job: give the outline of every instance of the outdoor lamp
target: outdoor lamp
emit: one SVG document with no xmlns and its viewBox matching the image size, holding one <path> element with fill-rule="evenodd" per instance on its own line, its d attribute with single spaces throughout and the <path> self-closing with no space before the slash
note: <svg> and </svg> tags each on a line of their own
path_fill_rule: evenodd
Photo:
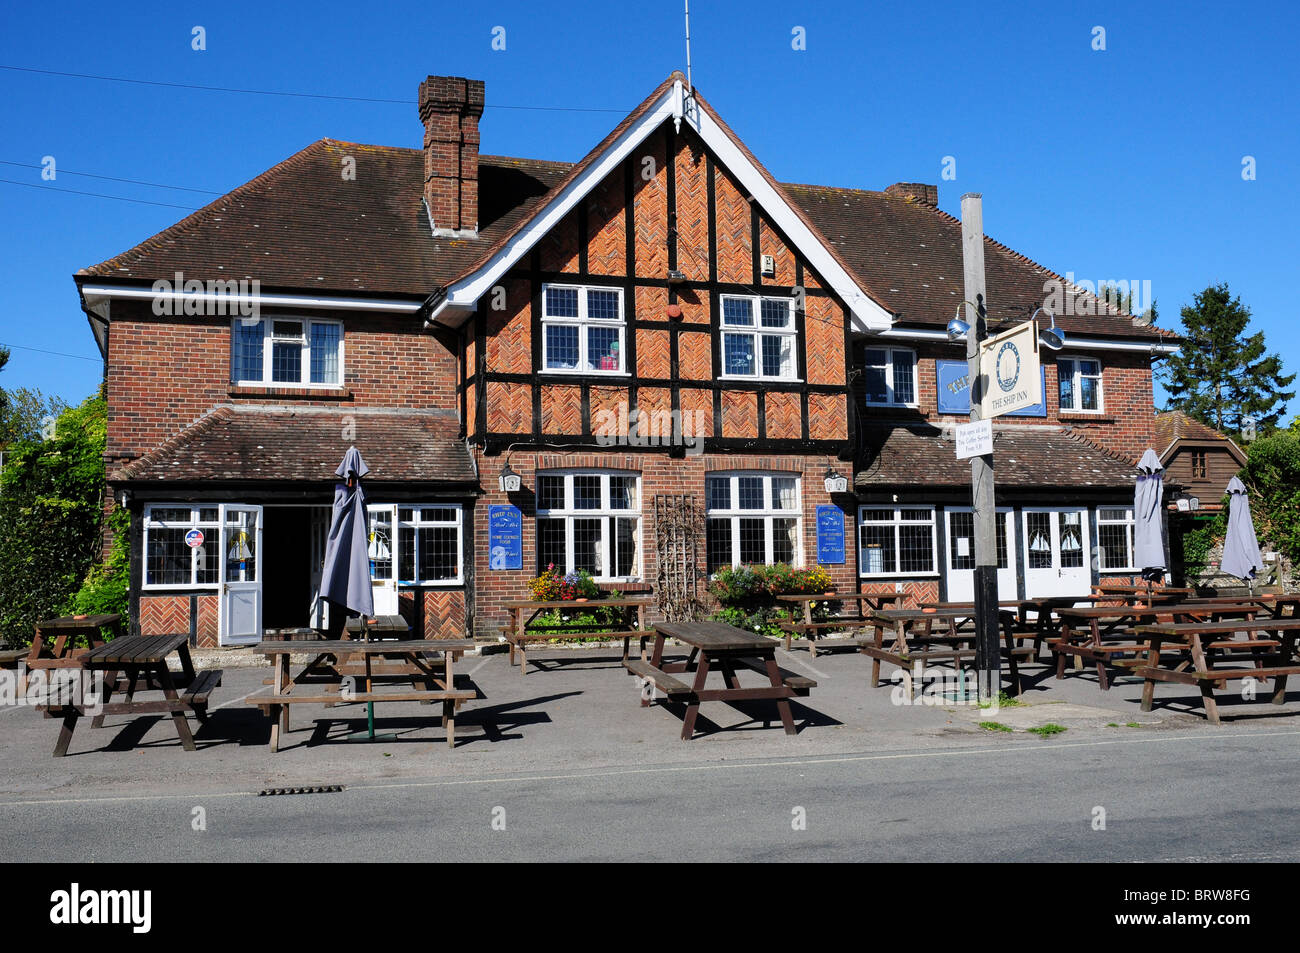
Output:
<svg viewBox="0 0 1300 953">
<path fill-rule="evenodd" d="M 499 475 L 499 487 L 501 491 L 507 493 L 518 492 L 521 488 L 521 479 L 520 475 L 512 470 L 507 462 L 502 468 Z"/>
<path fill-rule="evenodd" d="M 1039 343 L 1050 350 L 1059 351 L 1064 347 L 1065 334 L 1063 330 L 1056 327 L 1054 313 L 1044 308 L 1038 308 L 1031 317 L 1032 321 L 1039 312 L 1047 311 L 1051 319 L 1050 328 L 1039 330 Z"/>
<path fill-rule="evenodd" d="M 847 478 L 839 474 L 828 465 L 827 469 L 824 476 L 824 486 L 826 491 L 831 494 L 847 492 L 848 484 Z"/>
<path fill-rule="evenodd" d="M 954 343 L 964 339 L 970 330 L 970 325 L 959 317 L 955 317 L 947 324 L 947 336 L 949 341 Z"/>
</svg>

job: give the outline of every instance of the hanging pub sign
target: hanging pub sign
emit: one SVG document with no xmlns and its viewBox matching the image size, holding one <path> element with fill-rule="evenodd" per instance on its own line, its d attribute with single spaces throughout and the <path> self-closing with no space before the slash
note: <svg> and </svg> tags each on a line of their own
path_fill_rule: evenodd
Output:
<svg viewBox="0 0 1300 953">
<path fill-rule="evenodd" d="M 980 360 L 981 376 L 987 381 L 984 396 L 981 418 L 989 419 L 1032 407 L 1042 399 L 1041 375 L 1038 351 L 1037 320 L 1031 320 L 980 343 Z"/>
<path fill-rule="evenodd" d="M 818 505 L 816 509 L 817 541 L 817 562 L 822 565 L 840 565 L 845 563 L 845 539 L 844 512 L 836 505 Z"/>
<path fill-rule="evenodd" d="M 489 509 L 489 568 L 493 570 L 522 569 L 522 518 L 520 509 L 512 505 L 491 505 Z"/>
<path fill-rule="evenodd" d="M 939 414 L 969 415 L 969 394 L 968 365 L 965 360 L 936 359 L 936 407 Z M 1024 417 L 1047 417 L 1045 369 L 1040 366 L 1040 388 L 1038 402 L 1026 408 L 1005 414 L 1005 416 Z"/>
</svg>

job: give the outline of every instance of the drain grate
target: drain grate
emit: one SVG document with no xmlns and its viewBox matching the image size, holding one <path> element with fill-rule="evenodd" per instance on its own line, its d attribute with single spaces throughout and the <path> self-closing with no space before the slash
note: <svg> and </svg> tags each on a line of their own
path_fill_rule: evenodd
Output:
<svg viewBox="0 0 1300 953">
<path fill-rule="evenodd" d="M 337 793 L 344 790 L 344 785 L 318 785 L 314 786 L 262 789 L 257 796 L 274 796 L 327 793 Z"/>
</svg>

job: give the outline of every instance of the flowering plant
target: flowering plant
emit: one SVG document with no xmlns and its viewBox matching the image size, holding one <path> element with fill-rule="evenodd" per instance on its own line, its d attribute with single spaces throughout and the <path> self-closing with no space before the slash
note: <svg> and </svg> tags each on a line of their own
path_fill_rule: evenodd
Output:
<svg viewBox="0 0 1300 953">
<path fill-rule="evenodd" d="M 528 581 L 529 591 L 535 601 L 571 601 L 577 599 L 597 598 L 602 594 L 587 570 L 579 570 L 575 573 L 561 574 L 552 562 L 543 573 Z"/>
</svg>

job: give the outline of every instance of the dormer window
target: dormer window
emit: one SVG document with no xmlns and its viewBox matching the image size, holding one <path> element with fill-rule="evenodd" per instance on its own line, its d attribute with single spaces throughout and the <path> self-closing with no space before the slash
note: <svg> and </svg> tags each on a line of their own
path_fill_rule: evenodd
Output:
<svg viewBox="0 0 1300 953">
<path fill-rule="evenodd" d="M 622 289 L 548 284 L 543 287 L 543 370 L 548 373 L 621 374 L 625 372 L 624 345 L 625 324 Z"/>
<path fill-rule="evenodd" d="M 343 325 L 338 321 L 292 318 L 269 317 L 265 318 L 236 318 L 232 324 L 231 341 L 231 381 L 239 385 L 298 387 L 340 387 L 343 380 Z"/>
</svg>

